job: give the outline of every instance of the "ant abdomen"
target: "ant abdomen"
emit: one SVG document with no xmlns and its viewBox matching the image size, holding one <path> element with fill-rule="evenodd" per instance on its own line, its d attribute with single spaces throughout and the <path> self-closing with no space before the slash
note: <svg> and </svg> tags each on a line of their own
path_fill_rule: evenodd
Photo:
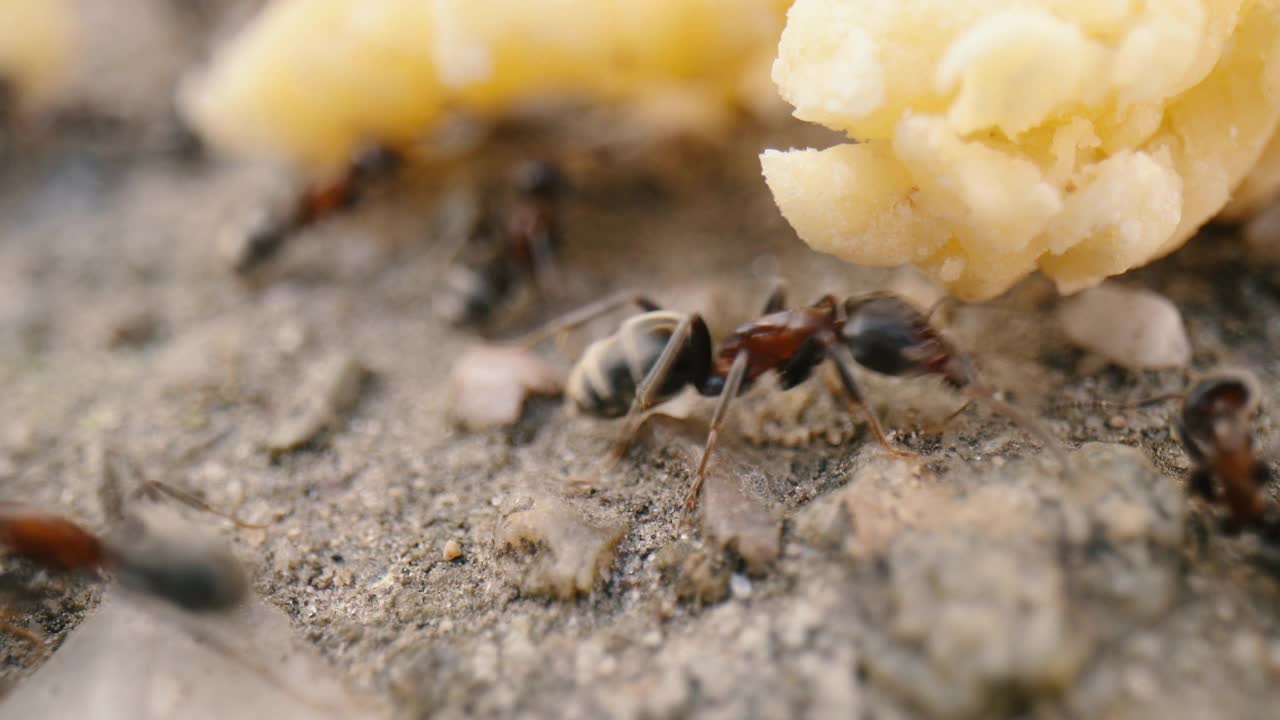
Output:
<svg viewBox="0 0 1280 720">
<path fill-rule="evenodd" d="M 57 516 L 0 509 L 0 546 L 13 555 L 26 558 L 52 570 L 65 572 L 96 569 L 103 566 L 106 560 L 106 550 L 99 539 L 73 522 Z"/>
<path fill-rule="evenodd" d="M 141 553 L 117 556 L 113 569 L 122 585 L 151 596 L 162 598 L 187 611 L 202 612 L 227 609 L 235 606 L 246 596 L 247 582 L 238 564 L 230 556 L 215 551 L 199 552 L 184 552 L 172 550 L 163 552 Z"/>
<path fill-rule="evenodd" d="M 615 334 L 592 343 L 572 370 L 566 386 L 566 394 L 578 409 L 594 417 L 615 418 L 626 414 L 635 398 L 638 386 L 658 360 L 676 327 L 685 317 L 680 313 L 665 311 L 652 311 L 627 319 Z M 667 399 L 677 394 L 688 381 L 689 352 L 682 352 L 675 366 L 658 391 L 658 398 Z"/>
<path fill-rule="evenodd" d="M 135 516 L 122 533 L 108 540 L 111 570 L 122 585 L 146 595 L 163 599 L 187 611 L 202 612 L 222 610 L 236 606 L 248 593 L 248 582 L 244 570 L 230 552 L 207 540 L 180 535 L 176 525 L 155 526 L 156 517 L 147 522 Z"/>
</svg>

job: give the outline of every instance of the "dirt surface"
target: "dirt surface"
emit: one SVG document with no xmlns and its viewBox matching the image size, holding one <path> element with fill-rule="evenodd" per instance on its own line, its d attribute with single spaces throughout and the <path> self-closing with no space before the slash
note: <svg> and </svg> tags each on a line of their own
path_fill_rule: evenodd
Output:
<svg viewBox="0 0 1280 720">
<path fill-rule="evenodd" d="M 1280 620 L 1276 554 L 1248 535 L 1224 536 L 1209 510 L 1184 498 L 1188 459 L 1169 432 L 1173 406 L 1105 412 L 1082 402 L 1134 400 L 1184 386 L 1180 371 L 1134 373 L 1096 362 L 1065 344 L 1050 319 L 1057 300 L 1048 284 L 1033 279 L 993 304 L 945 312 L 942 326 L 1011 400 L 1043 417 L 1049 432 L 1072 450 L 1068 473 L 1001 417 L 975 407 L 947 420 L 965 401 L 935 381 L 858 377 L 896 442 L 921 454 L 919 461 L 893 460 L 832 402 L 820 377 L 784 395 L 764 382 L 737 404 L 706 497 L 730 505 L 689 517 L 681 509 L 710 402 L 681 403 L 691 420 L 654 423 L 616 467 L 604 462 L 618 424 L 572 415 L 557 400 L 533 399 L 514 428 L 468 433 L 446 421 L 450 368 L 479 335 L 449 328 L 433 315 L 448 247 L 443 218 L 468 185 L 546 147 L 535 134 L 510 133 L 453 168 L 418 168 L 351 214 L 305 233 L 252 285 L 239 281 L 219 254 L 219 238 L 237 211 L 261 201 L 262 178 L 229 165 L 118 151 L 140 140 L 127 129 L 78 128 L 29 144 L 0 173 L 0 480 L 3 496 L 60 510 L 99 530 L 108 524 L 99 491 L 108 471 L 175 484 L 268 529 L 241 530 L 192 510 L 189 521 L 217 528 L 252 569 L 254 590 L 357 684 L 386 697 L 403 717 L 1266 717 L 1280 703 Z M 563 311 L 622 287 L 640 289 L 678 310 L 705 310 L 716 332 L 754 316 L 775 273 L 790 281 L 793 303 L 887 287 L 920 290 L 907 274 L 853 269 L 807 252 L 775 210 L 754 157 L 761 148 L 828 143 L 826 135 L 793 125 L 737 130 L 722 148 L 661 144 L 580 171 L 565 219 L 564 285 L 555 296 L 505 309 L 491 336 L 513 336 Z M 1196 369 L 1243 365 L 1263 378 L 1264 407 L 1277 407 L 1280 289 L 1269 270 L 1250 266 L 1230 233 L 1217 232 L 1122 282 L 1163 292 L 1185 313 Z M 316 439 L 288 452 L 270 450 L 283 425 L 326 390 L 324 375 L 353 362 L 369 370 L 352 404 Z M 48 596 L 15 618 L 48 634 L 54 646 L 97 602 L 101 591 L 83 583 L 38 580 Z M 0 635 L 4 681 L 19 684 L 40 661 L 21 640 Z M 592 324 L 547 358 L 566 368 L 589 340 L 616 328 L 617 317 Z M 1264 411 L 1259 440 L 1271 446 L 1275 425 Z"/>
</svg>

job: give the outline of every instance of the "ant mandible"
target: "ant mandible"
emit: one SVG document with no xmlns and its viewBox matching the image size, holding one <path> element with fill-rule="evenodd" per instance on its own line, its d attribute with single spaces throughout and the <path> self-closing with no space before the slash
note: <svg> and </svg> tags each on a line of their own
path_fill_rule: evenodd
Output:
<svg viewBox="0 0 1280 720">
<path fill-rule="evenodd" d="M 851 370 L 855 364 L 885 375 L 904 377 L 931 375 L 1004 413 L 1041 441 L 1067 467 L 1064 454 L 1053 439 L 1018 409 L 998 399 L 993 391 L 979 381 L 972 361 L 929 324 L 928 318 L 894 294 L 874 293 L 840 301 L 827 294 L 808 307 L 786 309 L 786 289 L 779 283 L 770 294 L 759 319 L 740 326 L 720 342 L 719 352 L 714 351 L 708 328 L 700 315 L 665 310 L 644 295 L 624 294 L 582 307 L 525 339 L 525 345 L 535 344 L 630 303 L 644 312 L 626 320 L 614 334 L 590 345 L 571 371 L 565 390 L 570 400 L 584 413 L 603 418 L 627 417 L 616 455 L 626 450 L 642 412 L 675 396 L 687 384 L 705 396 L 718 398 L 694 481 L 685 500 L 686 509 L 694 507 L 730 401 L 766 372 L 777 371 L 783 391 L 799 386 L 825 360 L 834 367 L 850 413 L 864 412 L 880 445 L 897 455 L 914 454 L 891 446 L 875 413 L 867 405 Z"/>
</svg>

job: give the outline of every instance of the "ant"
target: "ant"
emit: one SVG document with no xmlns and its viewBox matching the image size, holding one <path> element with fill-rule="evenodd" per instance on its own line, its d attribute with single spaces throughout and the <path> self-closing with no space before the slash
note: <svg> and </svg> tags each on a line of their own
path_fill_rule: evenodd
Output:
<svg viewBox="0 0 1280 720">
<path fill-rule="evenodd" d="M 457 262 L 449 269 L 444 282 L 444 291 L 438 301 L 437 311 L 442 318 L 456 326 L 477 326 L 487 322 L 498 307 L 509 300 L 520 284 L 529 281 L 541 292 L 558 286 L 556 265 L 561 238 L 559 202 L 570 186 L 562 170 L 555 164 L 543 161 L 531 161 L 516 167 L 511 179 L 512 197 L 497 211 L 491 202 L 480 213 Z"/>
<path fill-rule="evenodd" d="M 162 537 L 134 518 L 118 536 L 108 539 L 96 535 L 70 519 L 9 502 L 0 502 L 0 552 L 25 560 L 52 574 L 74 575 L 111 573 L 128 589 L 165 601 L 187 612 L 204 613 L 231 610 L 247 596 L 248 580 L 238 562 L 227 553 L 167 536 Z M 0 630 L 35 644 L 42 642 L 41 636 L 23 627 L 0 621 Z"/>
<path fill-rule="evenodd" d="M 1035 436 L 1068 467 L 1060 447 L 1029 417 L 996 397 L 995 392 L 979 381 L 972 361 L 929 324 L 929 318 L 900 298 L 883 291 L 840 301 L 827 294 L 808 307 L 786 309 L 786 288 L 778 283 L 766 300 L 761 318 L 740 326 L 721 341 L 717 353 L 702 316 L 665 310 L 643 295 L 623 294 L 580 308 L 525 339 L 525 345 L 535 344 L 627 304 L 637 305 L 643 312 L 626 320 L 614 334 L 590 345 L 570 372 L 566 387 L 567 396 L 580 411 L 601 418 L 627 417 L 615 455 L 620 456 L 626 449 L 644 411 L 671 398 L 688 385 L 704 396 L 718 398 L 694 481 L 684 502 L 687 510 L 696 506 L 709 458 L 716 444 L 730 401 L 768 371 L 778 372 L 784 392 L 804 382 L 824 360 L 833 366 L 850 413 L 864 412 L 879 444 L 896 455 L 915 455 L 891 446 L 875 413 L 867 405 L 852 372 L 856 364 L 880 374 L 903 377 L 929 375 L 940 376 L 944 383 L 994 407 Z"/>
<path fill-rule="evenodd" d="M 277 255 L 295 234 L 326 219 L 356 207 L 369 186 L 398 172 L 404 161 L 402 153 L 386 145 L 372 144 L 360 150 L 344 173 L 335 179 L 307 187 L 281 217 L 268 213 L 260 216 L 250 230 L 235 260 L 234 271 L 241 275 L 247 275 Z"/>
<path fill-rule="evenodd" d="M 1174 422 L 1175 433 L 1194 466 L 1187 479 L 1187 493 L 1213 504 L 1222 503 L 1228 512 L 1224 527 L 1231 532 L 1254 527 L 1270 538 L 1280 539 L 1280 505 L 1266 494 L 1266 487 L 1274 477 L 1270 469 L 1257 453 L 1253 426 L 1261 410 L 1260 387 L 1256 376 L 1244 370 L 1221 370 L 1198 379 L 1186 392 L 1172 392 L 1129 403 L 1094 401 L 1083 404 L 1099 407 L 1129 409 L 1144 407 L 1172 400 L 1182 400 L 1182 406 Z"/>
<path fill-rule="evenodd" d="M 0 506 L 0 547 L 12 556 L 28 560 L 48 571 L 62 574 L 111 572 L 128 588 L 165 600 L 186 610 L 196 612 L 222 610 L 236 606 L 247 592 L 247 581 L 239 565 L 228 555 L 194 547 L 171 537 L 161 537 L 134 517 L 117 537 L 109 539 L 98 536 L 68 518 L 32 509 L 14 502 L 2 502 Z"/>
<path fill-rule="evenodd" d="M 1256 454 L 1253 424 L 1260 410 L 1259 386 L 1255 377 L 1241 370 L 1219 373 L 1200 379 L 1186 395 L 1176 425 L 1177 434 L 1195 466 L 1188 479 L 1188 493 L 1212 503 L 1221 502 L 1230 513 L 1230 527 L 1252 527 L 1263 529 L 1268 536 L 1280 536 L 1280 507 L 1266 494 L 1266 487 L 1272 478 L 1271 470 Z"/>
<path fill-rule="evenodd" d="M 102 493 L 106 515 L 121 523 L 109 538 L 94 534 L 73 520 L 10 501 L 0 501 L 0 554 L 22 559 L 47 572 L 60 575 L 113 574 L 124 587 L 150 597 L 158 598 L 189 612 L 226 611 L 236 606 L 247 596 L 247 579 L 239 564 L 226 552 L 159 530 L 137 513 L 124 510 L 125 497 L 112 466 L 108 466 Z M 252 524 L 214 508 L 193 495 L 156 480 L 143 480 L 133 493 L 154 500 L 170 499 L 225 519 L 240 528 L 264 529 L 268 525 Z M 0 630 L 38 644 L 41 637 L 23 628 L 0 621 Z"/>
</svg>

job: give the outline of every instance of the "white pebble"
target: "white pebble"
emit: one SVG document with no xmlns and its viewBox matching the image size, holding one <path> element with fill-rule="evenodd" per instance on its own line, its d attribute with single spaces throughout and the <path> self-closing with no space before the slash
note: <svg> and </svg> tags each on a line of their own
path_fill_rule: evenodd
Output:
<svg viewBox="0 0 1280 720">
<path fill-rule="evenodd" d="M 1064 333 L 1071 342 L 1118 365 L 1132 369 L 1179 368 L 1187 366 L 1191 357 L 1191 346 L 1179 310 L 1167 298 L 1149 291 L 1105 284 L 1082 292 L 1064 303 L 1058 313 L 1058 321 Z"/>
</svg>

